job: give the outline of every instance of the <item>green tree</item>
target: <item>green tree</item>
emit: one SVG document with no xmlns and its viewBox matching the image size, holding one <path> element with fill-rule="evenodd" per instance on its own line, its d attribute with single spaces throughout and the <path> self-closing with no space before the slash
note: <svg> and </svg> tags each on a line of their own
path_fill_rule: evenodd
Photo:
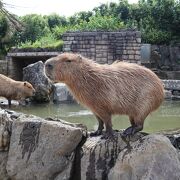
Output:
<svg viewBox="0 0 180 180">
<path fill-rule="evenodd" d="M 59 15 L 54 13 L 54 14 L 49 15 L 47 16 L 43 16 L 46 18 L 50 29 L 52 29 L 57 26 L 66 26 L 68 24 L 67 19 L 63 16 L 59 16 Z"/>
<path fill-rule="evenodd" d="M 50 32 L 49 27 L 46 19 L 45 19 L 40 15 L 32 14 L 30 15 L 26 15 L 21 17 L 20 19 L 24 26 L 24 29 L 20 32 L 16 34 L 16 36 L 19 40 L 19 41 L 23 42 L 28 41 L 34 42 L 38 39 L 39 39 L 43 36 Z"/>
</svg>

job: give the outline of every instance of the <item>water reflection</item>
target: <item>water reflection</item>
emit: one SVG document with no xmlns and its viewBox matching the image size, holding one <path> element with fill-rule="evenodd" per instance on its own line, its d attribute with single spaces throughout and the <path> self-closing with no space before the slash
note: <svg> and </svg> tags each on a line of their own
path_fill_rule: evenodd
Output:
<svg viewBox="0 0 180 180">
<path fill-rule="evenodd" d="M 90 130 L 96 129 L 97 127 L 97 122 L 95 118 L 92 113 L 88 110 L 77 104 L 54 104 L 50 103 L 48 104 L 37 104 L 24 107 L 14 107 L 13 110 L 14 110 L 28 114 L 31 114 L 45 118 L 46 117 L 56 118 L 63 119 L 70 122 L 79 123 L 85 124 L 88 128 Z M 165 101 L 157 111 L 149 115 L 146 120 L 144 126 L 144 131 L 147 132 L 158 132 L 156 131 L 171 129 L 180 128 L 180 101 Z M 114 129 L 124 129 L 131 125 L 130 124 L 127 116 L 114 116 L 113 119 L 113 125 Z"/>
</svg>

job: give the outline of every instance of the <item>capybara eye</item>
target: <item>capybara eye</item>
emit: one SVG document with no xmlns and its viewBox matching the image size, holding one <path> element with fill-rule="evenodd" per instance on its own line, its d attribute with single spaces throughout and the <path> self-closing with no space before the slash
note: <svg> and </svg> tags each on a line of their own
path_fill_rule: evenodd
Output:
<svg viewBox="0 0 180 180">
<path fill-rule="evenodd" d="M 65 61 L 69 63 L 73 61 L 70 60 Z"/>
<path fill-rule="evenodd" d="M 46 68 L 50 69 L 51 71 L 53 69 L 53 65 L 49 64 L 46 64 Z"/>
</svg>

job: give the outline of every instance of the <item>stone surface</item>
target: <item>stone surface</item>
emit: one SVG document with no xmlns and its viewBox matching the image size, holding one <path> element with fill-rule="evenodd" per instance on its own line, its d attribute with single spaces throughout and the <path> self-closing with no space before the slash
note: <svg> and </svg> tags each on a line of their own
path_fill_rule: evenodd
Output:
<svg viewBox="0 0 180 180">
<path fill-rule="evenodd" d="M 180 80 L 162 80 L 163 84 L 164 84 L 164 88 L 167 90 L 176 90 L 180 91 Z"/>
<path fill-rule="evenodd" d="M 19 180 L 25 179 L 32 180 L 36 179 L 41 180 L 50 179 L 54 179 L 58 176 L 63 179 L 67 179 L 70 175 L 69 171 L 74 155 L 74 150 L 81 140 L 82 136 L 82 129 L 64 124 L 62 122 L 52 121 L 47 121 L 42 119 L 35 116 L 20 115 L 17 120 L 13 122 L 12 129 L 12 133 L 9 152 L 8 156 L 7 169 L 8 175 L 12 178 Z M 68 171 L 65 170 L 68 169 Z"/>
<path fill-rule="evenodd" d="M 11 134 L 12 120 L 9 115 L 5 110 L 0 110 L 0 152 L 3 151 L 7 151 L 9 150 L 10 136 Z"/>
<path fill-rule="evenodd" d="M 52 90 L 52 84 L 45 74 L 44 71 L 44 65 L 42 61 L 39 61 L 33 64 L 28 65 L 27 67 L 23 68 L 23 80 L 26 81 L 30 82 L 32 84 L 36 91 L 36 95 L 34 96 L 32 100 L 34 101 L 41 102 L 49 102 L 50 100 L 50 94 Z"/>
<path fill-rule="evenodd" d="M 176 180 L 180 177 L 180 162 L 178 158 L 177 150 L 173 147 L 168 138 L 164 136 L 160 135 L 151 135 L 138 137 L 134 137 L 129 144 L 125 143 L 118 134 L 114 141 L 104 140 L 99 139 L 101 138 L 88 138 L 86 142 L 83 147 L 83 156 L 81 160 L 81 179 L 86 180 L 94 179 L 99 180 L 104 179 L 123 180 L 121 179 L 130 180 L 147 180 L 151 179 L 156 180 L 161 180 L 159 179 L 167 180 L 171 179 Z M 135 139 L 139 138 L 139 140 Z"/>
<path fill-rule="evenodd" d="M 53 85 L 53 102 L 56 103 L 71 103 L 76 101 L 74 100 L 73 97 L 69 91 L 67 87 L 64 83 L 57 83 Z"/>
<path fill-rule="evenodd" d="M 164 131 L 158 134 L 148 135 L 144 133 L 138 133 L 134 136 L 125 140 L 121 138 L 121 132 L 115 131 L 115 135 L 113 139 L 101 139 L 101 136 L 95 137 L 89 137 L 86 141 L 86 136 L 87 130 L 85 126 L 81 124 L 75 124 L 56 119 L 49 118 L 45 119 L 8 110 L 4 110 L 0 109 L 0 133 L 1 141 L 4 136 L 3 132 L 8 131 L 10 139 L 10 146 L 1 146 L 0 157 L 0 180 L 12 179 L 17 180 L 44 180 L 48 179 L 59 180 L 103 180 L 101 179 L 126 180 L 167 180 L 171 179 L 175 180 L 179 180 L 180 174 L 180 131 L 179 129 L 172 131 Z"/>
<path fill-rule="evenodd" d="M 90 32 L 86 31 L 82 32 L 68 32 L 64 34 L 63 35 L 63 39 L 64 43 L 63 48 L 64 51 L 71 51 L 73 52 L 82 54 L 82 55 L 94 60 L 99 63 L 103 64 L 106 63 L 110 64 L 114 61 L 118 59 L 120 60 L 124 60 L 136 62 L 140 62 L 140 49 L 141 39 L 140 32 L 135 30 L 129 29 L 125 29 L 127 30 L 113 31 L 104 32 L 102 31 L 94 31 Z"/>
<path fill-rule="evenodd" d="M 111 179 L 118 180 L 122 179 L 126 179 L 131 180 L 129 179 L 138 180 L 147 180 L 151 179 L 156 180 L 170 180 L 168 179 L 178 180 L 180 176 L 180 163 L 176 149 L 172 146 L 169 140 L 165 137 L 161 135 L 149 135 L 147 136 L 142 138 L 141 142 L 135 142 L 130 145 L 131 147 L 130 151 L 127 154 L 127 149 L 123 150 L 119 154 L 115 165 L 111 170 L 108 176 L 110 180 Z"/>
<path fill-rule="evenodd" d="M 8 156 L 8 152 L 0 152 L 0 180 L 9 180 L 9 177 L 7 173 L 6 167 Z"/>
</svg>

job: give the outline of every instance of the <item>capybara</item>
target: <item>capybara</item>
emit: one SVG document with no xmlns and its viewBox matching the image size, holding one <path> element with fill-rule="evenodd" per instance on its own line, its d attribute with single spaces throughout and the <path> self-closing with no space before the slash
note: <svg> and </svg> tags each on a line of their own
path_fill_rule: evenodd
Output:
<svg viewBox="0 0 180 180">
<path fill-rule="evenodd" d="M 35 92 L 35 90 L 31 84 L 25 81 L 25 82 L 20 81 L 16 81 L 10 78 L 5 76 L 5 75 L 0 74 L 0 96 L 5 97 L 8 101 L 9 106 L 11 106 L 11 100 L 24 100 L 25 98 L 33 96 Z"/>
<path fill-rule="evenodd" d="M 96 117 L 99 123 L 98 130 L 90 134 L 93 135 L 101 135 L 105 123 L 106 130 L 105 137 L 108 137 L 113 134 L 111 116 L 115 114 L 121 114 L 128 115 L 132 125 L 123 132 L 123 136 L 132 135 L 143 129 L 144 120 L 150 113 L 158 108 L 164 99 L 164 89 L 161 80 L 150 70 L 142 66 L 136 64 L 124 62 L 115 63 L 110 65 L 107 64 L 101 65 L 80 55 L 71 53 L 63 53 L 46 61 L 45 66 L 46 75 L 54 82 L 63 82 L 67 85 L 77 101 L 78 101 L 90 109 Z"/>
</svg>

